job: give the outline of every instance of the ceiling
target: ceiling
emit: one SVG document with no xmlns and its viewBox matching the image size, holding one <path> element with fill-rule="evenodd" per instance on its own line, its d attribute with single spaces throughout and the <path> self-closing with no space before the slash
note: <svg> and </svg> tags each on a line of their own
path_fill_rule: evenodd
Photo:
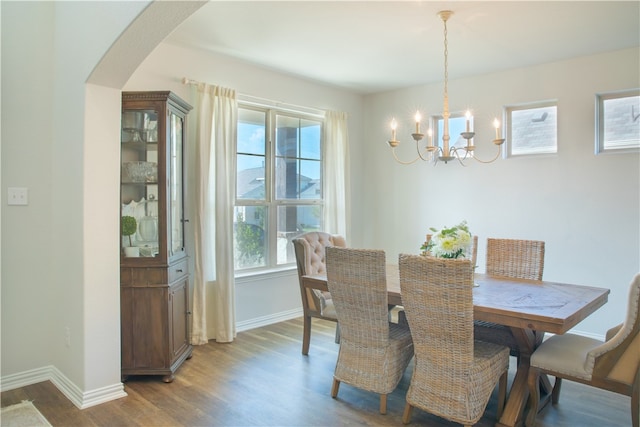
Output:
<svg viewBox="0 0 640 427">
<path fill-rule="evenodd" d="M 640 46 L 640 2 L 636 1 L 446 1 L 210 1 L 189 18 L 167 38 L 165 42 L 198 48 L 233 57 L 281 72 L 344 88 L 365 94 L 442 81 L 444 76 L 444 26 L 437 14 L 440 10 L 452 10 L 455 14 L 448 20 L 449 78 L 453 79 L 538 64 L 614 50 Z"/>
</svg>

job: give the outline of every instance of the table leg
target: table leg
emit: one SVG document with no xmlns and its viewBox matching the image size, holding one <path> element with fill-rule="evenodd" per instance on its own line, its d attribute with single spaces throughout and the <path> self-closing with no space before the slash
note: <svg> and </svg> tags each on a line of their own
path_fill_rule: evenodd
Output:
<svg viewBox="0 0 640 427">
<path fill-rule="evenodd" d="M 507 402 L 500 420 L 496 424 L 497 427 L 514 427 L 523 425 L 525 409 L 528 403 L 529 392 L 527 382 L 530 366 L 530 357 L 538 344 L 537 334 L 533 330 L 512 327 L 511 329 L 515 338 L 518 343 L 520 356 L 515 376 L 509 393 Z M 541 384 L 542 390 L 550 390 L 550 384 L 547 378 L 541 378 Z M 541 396 L 549 397 L 541 393 Z M 545 405 L 541 403 L 541 408 Z"/>
</svg>

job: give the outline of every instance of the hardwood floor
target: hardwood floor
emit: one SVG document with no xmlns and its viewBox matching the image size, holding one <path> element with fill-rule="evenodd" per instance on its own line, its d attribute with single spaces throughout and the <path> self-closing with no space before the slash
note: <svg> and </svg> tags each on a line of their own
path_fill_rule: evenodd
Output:
<svg viewBox="0 0 640 427">
<path fill-rule="evenodd" d="M 124 384 L 127 397 L 82 410 L 78 409 L 48 381 L 1 393 L 1 407 L 30 399 L 53 426 L 336 426 L 351 425 L 374 426 L 402 426 L 401 419 L 411 375 L 411 364 L 398 387 L 388 398 L 388 415 L 379 415 L 379 396 L 342 384 L 337 399 L 332 399 L 329 394 L 339 345 L 334 343 L 335 323 L 314 319 L 309 356 L 301 356 L 302 322 L 300 318 L 239 333 L 235 342 L 230 344 L 211 343 L 194 348 L 193 357 L 180 368 L 173 383 L 164 384 L 159 377 L 132 377 Z M 538 427 L 578 426 L 582 427 L 631 426 L 630 401 L 628 397 L 565 381 L 559 404 L 554 407 L 550 405 L 538 415 Z M 414 408 L 411 426 L 458 426 Z M 497 396 L 495 390 L 485 414 L 478 426 L 494 426 Z M 515 359 L 511 358 L 511 371 L 515 366 Z"/>
</svg>

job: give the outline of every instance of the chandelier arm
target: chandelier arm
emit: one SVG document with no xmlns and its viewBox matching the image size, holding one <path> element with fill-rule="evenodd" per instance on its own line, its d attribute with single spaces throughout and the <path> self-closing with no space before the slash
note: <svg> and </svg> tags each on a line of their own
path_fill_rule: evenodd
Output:
<svg viewBox="0 0 640 427">
<path fill-rule="evenodd" d="M 468 158 L 473 158 L 473 154 L 469 155 L 470 151 L 465 148 L 467 147 L 458 148 L 460 147 L 452 147 L 451 151 L 455 153 L 456 157 L 460 158 L 460 155 L 457 153 L 460 151 L 464 151 L 464 156 L 462 156 L 462 160 L 466 160 Z"/>
<path fill-rule="evenodd" d="M 490 160 L 483 160 L 478 158 L 474 155 L 472 155 L 472 158 L 481 163 L 487 164 L 495 161 L 500 157 L 501 151 L 499 146 L 498 149 L 496 156 Z"/>
<path fill-rule="evenodd" d="M 397 156 L 396 151 L 395 153 L 395 148 L 392 148 L 392 152 L 394 157 L 396 161 L 397 162 L 403 165 L 410 165 L 416 162 L 422 158 L 420 155 L 412 160 L 410 161 L 406 161 L 400 160 Z"/>
<path fill-rule="evenodd" d="M 416 147 L 419 158 L 424 161 L 429 161 L 433 159 L 429 158 L 432 156 L 423 157 L 423 153 L 421 152 L 417 143 L 416 142 Z M 428 147 L 425 147 L 424 151 L 422 152 L 426 153 L 430 153 Z"/>
<path fill-rule="evenodd" d="M 453 155 L 463 167 L 466 167 L 466 164 L 462 161 L 467 158 L 465 153 L 465 157 L 461 159 L 460 155 L 458 154 L 458 150 L 456 147 L 452 147 L 452 149 L 450 150 Z"/>
</svg>

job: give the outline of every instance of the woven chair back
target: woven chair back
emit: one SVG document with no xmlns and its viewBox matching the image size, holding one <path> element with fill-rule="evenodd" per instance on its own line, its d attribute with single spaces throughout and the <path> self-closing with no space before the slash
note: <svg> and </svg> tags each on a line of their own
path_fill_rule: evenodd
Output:
<svg viewBox="0 0 640 427">
<path fill-rule="evenodd" d="M 493 276 L 514 278 L 519 279 L 542 280 L 544 265 L 545 245 L 545 241 L 525 240 L 487 238 L 487 247 L 486 274 Z"/>
<path fill-rule="evenodd" d="M 429 366 L 430 376 L 450 384 L 457 378 L 466 378 L 465 373 L 473 362 L 473 263 L 467 259 L 446 259 L 407 255 L 401 255 L 399 264 L 401 293 L 407 318 L 412 334 L 416 358 L 421 365 Z"/>
<path fill-rule="evenodd" d="M 389 339 L 389 331 L 386 278 L 386 259 L 384 251 L 333 247 L 328 247 L 326 252 L 327 262 L 327 278 L 329 290 L 332 296 L 341 330 L 341 341 L 357 345 L 361 344 L 371 347 L 372 351 L 376 348 L 382 349 L 386 347 Z"/>
</svg>

